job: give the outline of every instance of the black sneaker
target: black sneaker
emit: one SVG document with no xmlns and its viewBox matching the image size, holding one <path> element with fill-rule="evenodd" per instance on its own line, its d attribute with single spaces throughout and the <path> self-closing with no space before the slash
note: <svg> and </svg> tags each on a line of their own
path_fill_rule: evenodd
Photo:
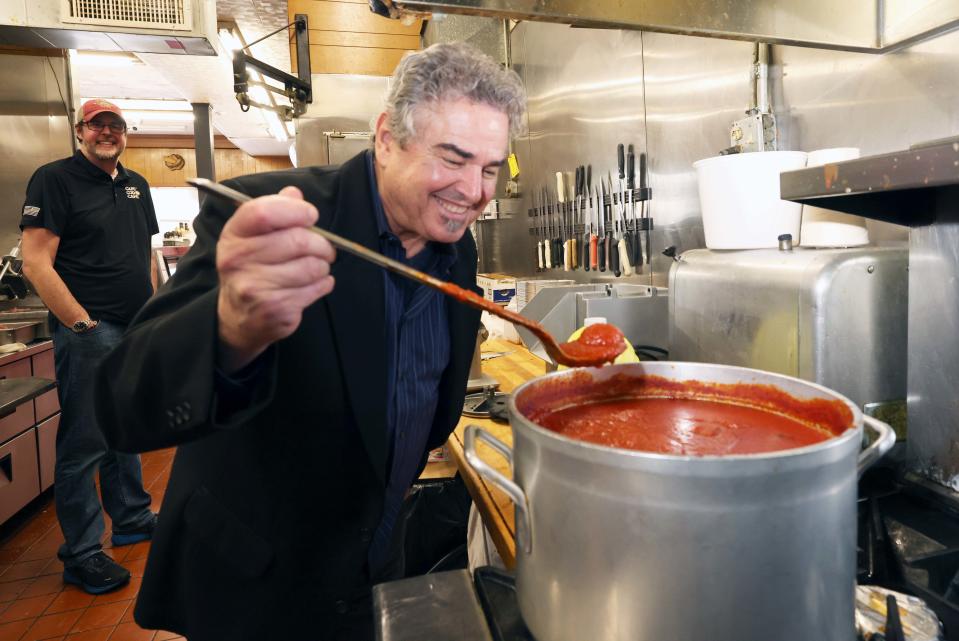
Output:
<svg viewBox="0 0 959 641">
<path fill-rule="evenodd" d="M 158 516 L 155 512 L 149 521 L 145 524 L 136 529 L 121 531 L 114 531 L 111 538 L 112 545 L 115 547 L 125 546 L 152 539 L 153 533 L 156 527 Z"/>
<path fill-rule="evenodd" d="M 102 551 L 89 557 L 78 564 L 64 568 L 63 578 L 65 583 L 77 585 L 89 594 L 101 594 L 117 589 L 128 583 L 131 577 L 130 572 L 118 564 Z"/>
</svg>

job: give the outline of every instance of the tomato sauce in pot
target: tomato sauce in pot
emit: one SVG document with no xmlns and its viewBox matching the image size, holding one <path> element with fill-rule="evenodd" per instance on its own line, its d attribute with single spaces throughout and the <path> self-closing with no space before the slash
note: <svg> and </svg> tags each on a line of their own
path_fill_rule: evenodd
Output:
<svg viewBox="0 0 959 641">
<path fill-rule="evenodd" d="M 606 446 L 664 454 L 693 456 L 754 454 L 792 449 L 826 441 L 852 426 L 852 413 L 846 404 L 836 400 L 796 398 L 773 386 L 767 385 L 706 383 L 699 381 L 676 381 L 660 377 L 618 375 L 607 381 L 596 382 L 587 374 L 578 373 L 571 376 L 545 380 L 529 389 L 517 401 L 517 409 L 534 423 L 567 437 Z"/>
</svg>

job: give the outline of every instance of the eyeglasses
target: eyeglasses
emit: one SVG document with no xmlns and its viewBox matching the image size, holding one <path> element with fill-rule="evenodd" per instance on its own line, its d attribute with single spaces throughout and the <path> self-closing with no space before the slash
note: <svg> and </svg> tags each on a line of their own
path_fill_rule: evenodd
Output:
<svg viewBox="0 0 959 641">
<path fill-rule="evenodd" d="M 127 129 L 126 124 L 121 122 L 113 122 L 109 123 L 97 122 L 82 122 L 86 127 L 92 131 L 98 133 L 102 132 L 104 128 L 108 127 L 111 132 L 116 133 L 124 133 Z"/>
</svg>

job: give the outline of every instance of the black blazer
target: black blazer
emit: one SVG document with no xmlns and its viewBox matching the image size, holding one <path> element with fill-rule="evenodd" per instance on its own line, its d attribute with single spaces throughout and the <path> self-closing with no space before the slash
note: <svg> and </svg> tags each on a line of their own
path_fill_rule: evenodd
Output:
<svg viewBox="0 0 959 641">
<path fill-rule="evenodd" d="M 383 274 L 379 268 L 340 251 L 333 268 L 335 291 L 308 308 L 296 333 L 267 350 L 265 369 L 247 408 L 222 418 L 214 385 L 217 285 L 215 243 L 233 208 L 209 198 L 195 222 L 197 241 L 169 283 L 142 309 L 120 345 L 108 355 L 98 372 L 96 394 L 98 420 L 112 447 L 134 453 L 179 444 L 135 612 L 139 625 L 179 632 L 193 641 L 357 639 L 372 634 L 368 613 L 371 579 L 366 562 L 371 536 L 381 518 L 387 474 L 386 379 Z M 365 159 L 361 154 L 340 167 L 313 167 L 249 176 L 230 181 L 233 187 L 252 196 L 274 193 L 286 185 L 297 185 L 320 212 L 319 225 L 373 249 L 379 250 Z M 430 449 L 443 443 L 459 419 L 480 313 L 450 300 L 448 305 L 452 357 L 440 383 L 440 400 L 428 444 Z M 458 259 L 452 269 L 453 282 L 475 290 L 476 247 L 468 232 L 457 244 Z"/>
</svg>

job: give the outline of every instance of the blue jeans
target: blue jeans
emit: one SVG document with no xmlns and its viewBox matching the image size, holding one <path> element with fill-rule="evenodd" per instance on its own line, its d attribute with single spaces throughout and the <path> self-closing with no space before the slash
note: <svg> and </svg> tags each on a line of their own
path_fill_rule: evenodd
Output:
<svg viewBox="0 0 959 641">
<path fill-rule="evenodd" d="M 143 488 L 139 455 L 121 453 L 110 450 L 96 422 L 93 404 L 93 381 L 97 363 L 120 340 L 125 326 L 101 320 L 93 330 L 79 334 L 56 322 L 53 332 L 55 364 L 59 398 L 62 412 L 56 441 L 55 498 L 57 515 L 65 540 L 57 554 L 66 566 L 75 565 L 101 550 L 104 524 L 93 475 L 99 470 L 103 507 L 112 519 L 114 532 L 137 529 L 153 518 L 150 510 L 151 498 Z"/>
</svg>

